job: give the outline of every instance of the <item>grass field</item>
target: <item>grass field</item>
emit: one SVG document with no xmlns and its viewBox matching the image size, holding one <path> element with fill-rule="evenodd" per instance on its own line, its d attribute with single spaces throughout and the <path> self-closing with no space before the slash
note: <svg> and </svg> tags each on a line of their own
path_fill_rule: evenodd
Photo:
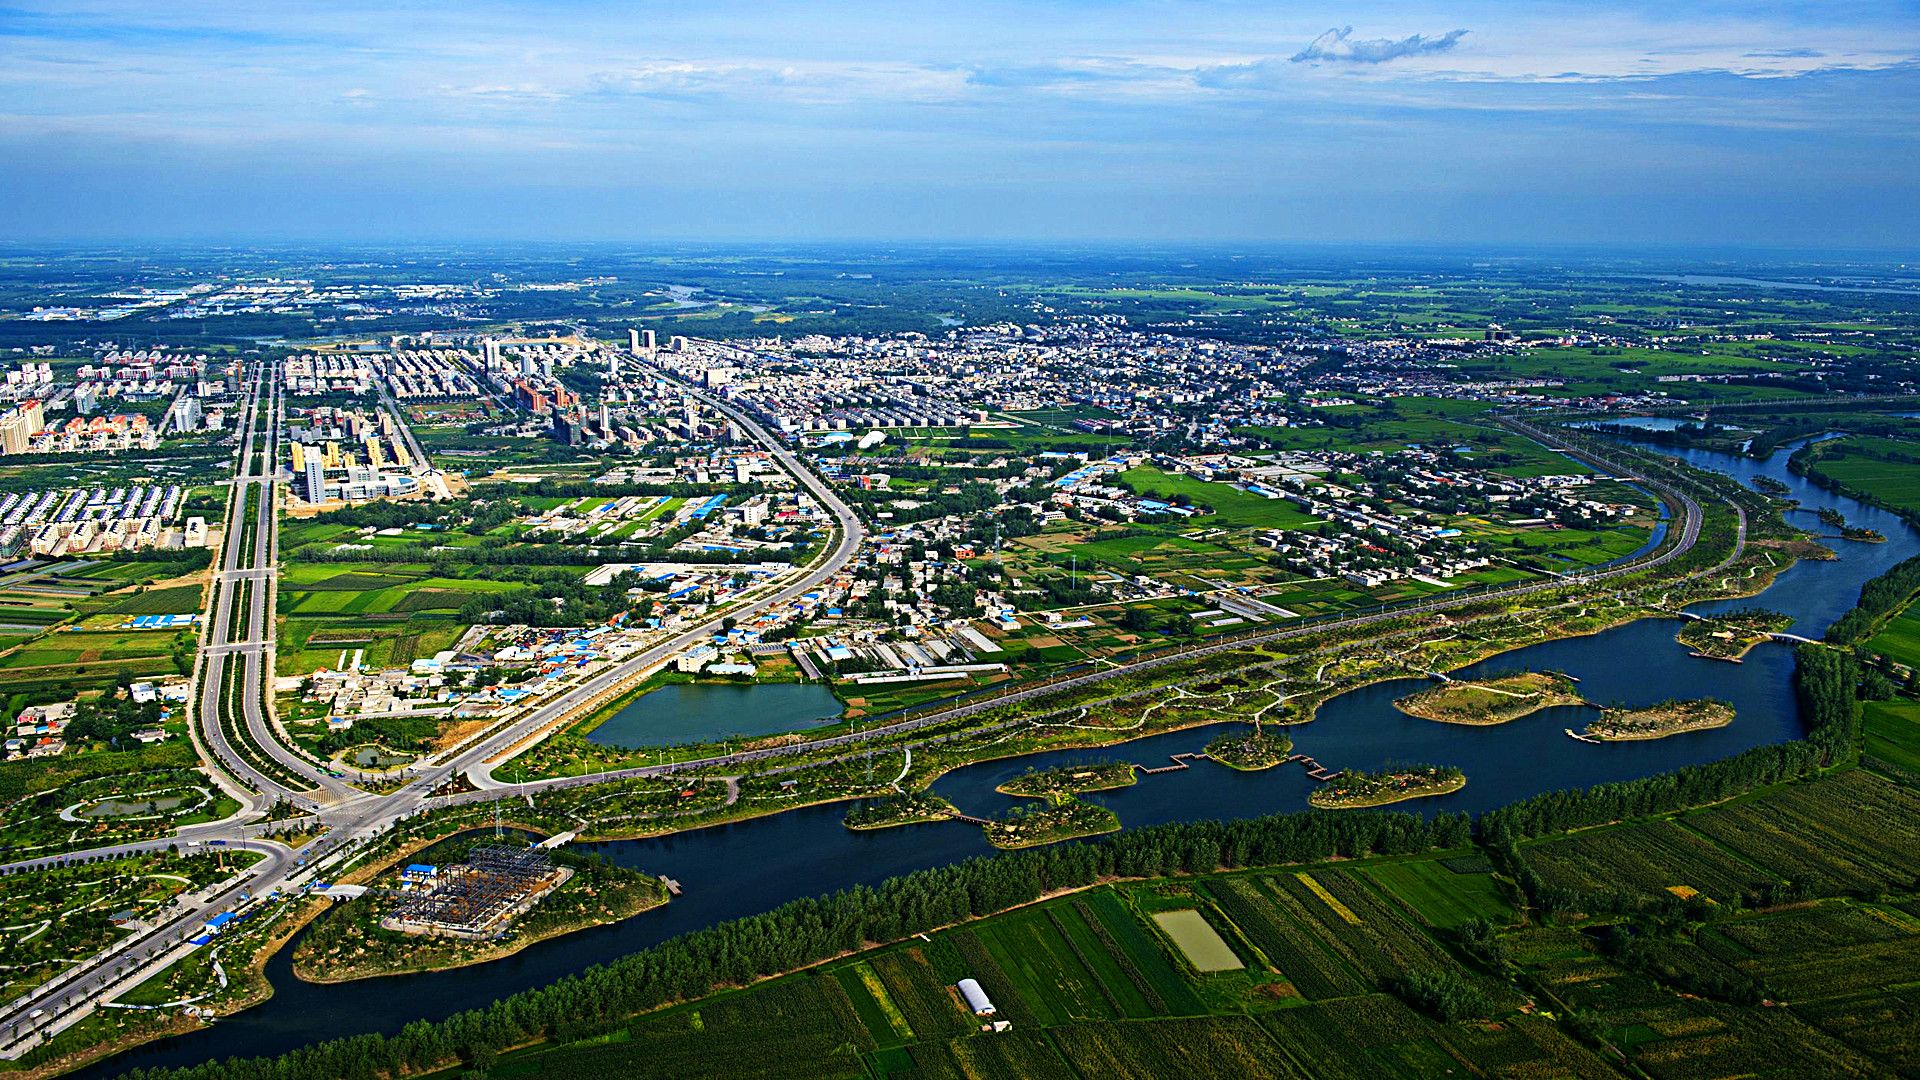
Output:
<svg viewBox="0 0 1920 1080">
<path fill-rule="evenodd" d="M 1513 920 L 1515 912 L 1490 872 L 1460 872 L 1435 859 L 1369 865 L 1365 872 L 1368 878 L 1410 908 L 1430 925 L 1445 928 L 1455 927 L 1476 919 L 1486 919 L 1503 925 Z"/>
<path fill-rule="evenodd" d="M 1920 470 L 1911 463 L 1920 459 L 1920 442 L 1865 436 L 1849 436 L 1821 445 L 1819 456 L 1812 462 L 1812 471 L 1855 491 L 1868 493 L 1875 499 L 1894 508 L 1920 512 Z"/>
<path fill-rule="evenodd" d="M 1920 774 L 1920 702 L 1897 701 L 1893 702 L 1868 702 L 1863 705 L 1863 723 L 1865 730 L 1865 751 L 1868 755 Z"/>
<path fill-rule="evenodd" d="M 1210 516 L 1188 519 L 1191 524 L 1202 524 L 1231 529 L 1281 529 L 1318 525 L 1320 520 L 1300 510 L 1289 500 L 1272 499 L 1242 491 L 1229 485 L 1168 473 L 1149 464 L 1123 471 L 1119 476 L 1139 494 L 1169 501 L 1184 495 L 1194 506 L 1210 506 L 1214 512 Z"/>
<path fill-rule="evenodd" d="M 1908 608 L 1892 619 L 1879 633 L 1863 644 L 1866 650 L 1884 655 L 1890 660 L 1913 667 L 1920 667 L 1920 603 Z"/>
</svg>

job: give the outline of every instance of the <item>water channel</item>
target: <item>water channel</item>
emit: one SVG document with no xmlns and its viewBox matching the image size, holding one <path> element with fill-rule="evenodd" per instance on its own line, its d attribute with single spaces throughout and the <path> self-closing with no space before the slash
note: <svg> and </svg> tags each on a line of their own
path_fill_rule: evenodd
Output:
<svg viewBox="0 0 1920 1080">
<path fill-rule="evenodd" d="M 842 826 L 843 806 L 827 805 L 656 839 L 582 845 L 622 863 L 679 879 L 686 894 L 654 912 L 530 947 L 514 957 L 464 969 L 329 986 L 306 984 L 293 977 L 286 948 L 267 967 L 276 992 L 271 1000 L 207 1029 L 134 1050 L 86 1072 L 108 1077 L 135 1066 L 180 1066 L 217 1058 L 276 1054 L 309 1042 L 364 1032 L 394 1032 L 412 1019 L 439 1019 L 699 928 L 815 895 L 993 852 L 978 828 L 954 822 L 855 834 Z M 1761 645 L 1740 665 L 1691 658 L 1673 639 L 1675 620 L 1645 620 L 1587 637 L 1550 642 L 1503 654 L 1465 669 L 1468 675 L 1525 668 L 1562 670 L 1579 678 L 1584 696 L 1595 703 L 1649 704 L 1670 698 L 1720 697 L 1734 703 L 1738 718 L 1727 727 L 1652 741 L 1591 745 L 1568 739 L 1562 729 L 1582 726 L 1586 707 L 1555 708 L 1491 729 L 1419 721 L 1394 710 L 1391 701 L 1426 682 L 1404 679 L 1358 689 L 1326 702 L 1315 721 L 1292 729 L 1298 749 L 1332 768 L 1375 768 L 1391 762 L 1442 762 L 1464 768 L 1469 784 L 1457 793 L 1407 804 L 1406 809 L 1479 811 L 1541 792 L 1642 776 L 1796 737 L 1803 729 L 1790 684 L 1792 652 L 1786 644 Z M 1794 615 L 1793 632 L 1814 638 L 1856 601 L 1860 584 L 1920 550 L 1920 536 L 1899 517 L 1824 490 L 1788 473 L 1785 463 L 1796 442 L 1762 463 L 1697 449 L 1676 453 L 1690 463 L 1730 474 L 1746 483 L 1763 474 L 1783 482 L 1808 511 L 1829 506 L 1889 538 L 1883 545 L 1831 540 L 1840 560 L 1798 563 L 1758 598 L 1697 604 L 1699 611 L 1758 605 Z M 1113 808 L 1127 827 L 1195 819 L 1248 817 L 1304 809 L 1312 783 L 1296 765 L 1246 774 L 1202 762 L 1187 771 L 1144 777 L 1136 786 L 1091 796 Z M 1163 764 L 1170 753 L 1200 749 L 1210 732 L 1185 730 L 1099 750 L 1062 751 L 970 766 L 943 777 L 932 789 L 975 814 L 995 814 L 1013 802 L 992 788 L 1029 767 L 1101 759 Z M 1794 520 L 1820 533 L 1810 512 Z"/>
</svg>

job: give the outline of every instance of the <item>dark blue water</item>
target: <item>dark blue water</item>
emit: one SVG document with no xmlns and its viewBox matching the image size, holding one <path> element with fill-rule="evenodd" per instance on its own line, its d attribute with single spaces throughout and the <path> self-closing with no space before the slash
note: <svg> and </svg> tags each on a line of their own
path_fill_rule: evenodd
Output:
<svg viewBox="0 0 1920 1080">
<path fill-rule="evenodd" d="M 799 730 L 839 718 L 844 708 L 830 690 L 818 683 L 767 683 L 763 684 L 670 684 L 639 696 L 585 736 L 590 742 L 625 748 L 641 748 L 719 741 L 725 738 L 762 736 Z"/>
<path fill-rule="evenodd" d="M 655 912 L 531 947 L 515 957 L 456 971 L 332 986 L 305 985 L 291 975 L 287 949 L 269 964 L 276 997 L 211 1029 L 136 1049 L 90 1072 L 104 1077 L 135 1066 L 177 1066 L 217 1057 L 274 1054 L 308 1042 L 362 1032 L 392 1032 L 414 1019 L 438 1019 L 698 928 L 815 895 L 992 852 L 979 829 L 954 822 L 855 834 L 842 826 L 843 806 L 821 806 L 660 839 L 582 845 L 618 861 L 680 880 L 686 894 Z M 1456 764 L 1467 772 L 1468 786 L 1455 794 L 1403 804 L 1415 811 L 1483 810 L 1544 791 L 1641 776 L 1796 737 L 1803 729 L 1790 686 L 1791 650 L 1780 643 L 1760 646 L 1740 665 L 1693 659 L 1673 639 L 1673 620 L 1647 620 L 1588 637 L 1561 640 L 1510 652 L 1465 669 L 1467 675 L 1522 668 L 1562 670 L 1580 679 L 1584 696 L 1599 704 L 1648 704 L 1669 698 L 1721 697 L 1734 703 L 1738 718 L 1728 727 L 1658 740 L 1595 745 L 1576 742 L 1562 732 L 1592 715 L 1586 707 L 1553 708 L 1495 728 L 1466 727 L 1416 720 L 1390 704 L 1425 680 L 1402 680 L 1365 687 L 1326 702 L 1315 721 L 1291 730 L 1299 749 L 1333 768 L 1374 768 L 1394 761 Z M 1797 564 L 1759 598 L 1697 605 L 1695 611 L 1760 605 L 1796 616 L 1795 631 L 1813 638 L 1856 601 L 1860 584 L 1920 550 L 1920 537 L 1898 517 L 1809 485 L 1785 470 L 1789 446 L 1764 463 L 1696 450 L 1679 456 L 1748 481 L 1761 473 L 1779 479 L 1810 510 L 1831 505 L 1857 524 L 1881 531 L 1890 542 L 1872 545 L 1834 541 L 1840 561 Z M 1297 765 L 1248 774 L 1201 762 L 1183 772 L 1144 777 L 1133 787 L 1090 796 L 1114 808 L 1128 827 L 1211 818 L 1241 818 L 1304 809 L 1312 784 Z M 942 778 L 933 789 L 975 813 L 995 813 L 1015 801 L 992 788 L 1029 767 L 1089 760 L 1122 760 L 1157 765 L 1170 753 L 1200 749 L 1212 732 L 1198 730 L 1157 735 L 1103 750 L 1064 751 L 970 766 Z"/>
</svg>

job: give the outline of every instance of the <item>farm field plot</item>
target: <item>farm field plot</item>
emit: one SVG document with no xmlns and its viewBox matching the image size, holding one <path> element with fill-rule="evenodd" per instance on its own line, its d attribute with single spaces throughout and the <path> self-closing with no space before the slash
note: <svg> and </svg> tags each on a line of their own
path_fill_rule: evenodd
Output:
<svg viewBox="0 0 1920 1080">
<path fill-rule="evenodd" d="M 108 602 L 97 609 L 99 613 L 136 615 L 155 614 L 182 614 L 198 612 L 203 608 L 203 587 L 195 584 L 152 589 L 142 592 L 107 598 Z"/>
<path fill-rule="evenodd" d="M 908 1055 L 913 1066 L 911 1075 L 917 1077 L 959 1080 L 1073 1080 L 1078 1076 L 1060 1055 L 1053 1042 L 1044 1032 L 1016 1030 L 989 1036 L 956 1039 L 943 1043 L 923 1043 L 912 1047 Z M 896 1070 L 888 1069 L 887 1075 L 903 1075 Z"/>
<path fill-rule="evenodd" d="M 1920 668 L 1920 603 L 1909 607 L 1891 620 L 1882 630 L 1862 645 L 1865 650 L 1883 655 L 1894 662 Z"/>
<path fill-rule="evenodd" d="M 1582 893 L 1632 889 L 1648 893 L 1694 890 L 1724 904 L 1740 899 L 1751 886 L 1773 880 L 1773 875 L 1732 857 L 1687 828 L 1668 820 L 1588 832 L 1523 847 L 1523 858 L 1547 886 Z"/>
<path fill-rule="evenodd" d="M 1441 860 L 1419 860 L 1406 862 L 1384 863 L 1367 867 L 1364 872 L 1373 882 L 1411 908 L 1431 926 L 1451 928 L 1481 917 L 1501 924 L 1511 921 L 1514 913 L 1490 872 L 1461 872 L 1448 868 Z"/>
<path fill-rule="evenodd" d="M 1852 889 L 1871 889 L 1910 885 L 1920 864 L 1920 793 L 1858 768 L 1813 784 L 1795 785 L 1742 804 L 1705 810 L 1689 816 L 1685 824 L 1728 850 L 1787 879 L 1810 885 L 1827 894 Z"/>
<path fill-rule="evenodd" d="M 548 1080 L 601 1080 L 616 1076 L 671 1078 L 692 1075 L 714 1075 L 716 1062 L 725 1062 L 726 1075 L 755 1080 L 849 1080 L 866 1075 L 859 1053 L 874 1046 L 837 981 L 823 974 L 789 978 L 743 994 L 701 1003 L 697 1008 L 680 1008 L 635 1022 L 613 1041 L 579 1047 L 564 1046 L 502 1061 L 489 1075 L 502 1078 L 539 1077 Z"/>
<path fill-rule="evenodd" d="M 1063 1054 L 1084 1077 L 1185 1077 L 1230 1080 L 1258 1080 L 1311 1075 L 1295 1069 L 1266 1032 L 1250 1017 L 1212 1017 L 1122 1024 L 1085 1024 L 1057 1029 L 1052 1033 Z"/>
<path fill-rule="evenodd" d="M 1196 970 L 1203 972 L 1234 970 L 1245 966 L 1240 959 L 1197 910 L 1187 909 L 1155 913 L 1154 920 L 1173 941 Z"/>
<path fill-rule="evenodd" d="M 980 937 L 990 955 L 1005 973 L 1026 1004 L 1045 1023 L 1063 1023 L 1078 1020 L 1118 1018 L 1124 1014 L 1097 977 L 1075 951 L 1085 952 L 1089 943 L 1098 950 L 1098 942 L 1071 942 L 1046 909 L 1036 909 L 1018 913 L 980 929 Z"/>
<path fill-rule="evenodd" d="M 1757 979 L 1773 993 L 1795 1003 L 1874 991 L 1902 979 L 1900 973 L 1920 974 L 1920 922 L 1877 907 L 1830 903 L 1814 908 L 1717 925 L 1702 935 L 1703 946 L 1723 961 Z"/>
<path fill-rule="evenodd" d="M 1811 466 L 1812 471 L 1855 491 L 1871 493 L 1874 498 L 1899 509 L 1920 510 L 1920 472 L 1910 462 L 1920 458 L 1920 442 L 1866 436 L 1852 435 L 1823 445 Z"/>
<path fill-rule="evenodd" d="M 1439 1026 L 1388 995 L 1377 994 L 1265 1013 L 1259 1019 L 1291 1058 L 1299 1062 L 1307 1075 L 1326 1080 L 1372 1080 L 1382 1077 L 1410 1080 L 1442 1075 L 1458 1065 L 1438 1039 Z"/>
<path fill-rule="evenodd" d="M 1889 702 L 1868 702 L 1863 704 L 1863 720 L 1866 754 L 1910 771 L 1920 772 L 1920 703 L 1904 701 Z"/>
</svg>

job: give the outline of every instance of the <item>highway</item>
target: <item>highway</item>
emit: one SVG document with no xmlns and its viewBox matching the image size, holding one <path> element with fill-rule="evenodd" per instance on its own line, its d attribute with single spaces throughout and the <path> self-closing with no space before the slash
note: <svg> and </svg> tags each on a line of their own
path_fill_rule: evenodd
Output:
<svg viewBox="0 0 1920 1080">
<path fill-rule="evenodd" d="M 1016 704 L 1081 689 L 1118 678 L 1267 643 L 1340 630 L 1363 628 L 1421 613 L 1437 613 L 1495 599 L 1511 598 L 1631 575 L 1669 563 L 1697 546 L 1704 512 L 1690 495 L 1567 442 L 1550 432 L 1516 421 L 1509 421 L 1515 429 L 1612 474 L 1657 491 L 1678 523 L 1677 533 L 1670 522 L 1670 543 L 1640 558 L 1615 565 L 1568 573 L 1555 578 L 1470 593 L 1452 594 L 1357 615 L 1249 633 L 1149 655 L 1130 662 L 1021 686 L 893 723 L 799 743 L 672 763 L 512 784 L 489 780 L 488 790 L 448 797 L 448 802 L 471 802 L 511 794 L 708 769 L 737 769 L 780 758 L 814 753 L 824 748 L 844 747 L 949 723 Z M 1728 565 L 1744 547 L 1745 521 L 1741 515 L 1734 550 L 1719 566 Z"/>
<path fill-rule="evenodd" d="M 258 897 L 318 880 L 348 850 L 425 808 L 434 789 L 462 772 L 492 789 L 491 764 L 592 702 L 615 692 L 722 629 L 726 617 L 743 618 L 799 599 L 843 570 L 859 551 L 866 532 L 856 513 L 763 427 L 729 404 L 693 390 L 762 444 L 834 518 L 834 540 L 824 556 L 797 577 L 606 670 L 451 757 L 423 769 L 407 785 L 385 796 L 361 792 L 332 777 L 283 745 L 263 711 L 263 689 L 271 677 L 273 591 L 277 583 L 276 449 L 283 422 L 276 370 L 262 365 L 249 378 L 220 564 L 215 572 L 197 667 L 204 682 L 191 729 L 217 776 L 248 808 L 231 820 L 181 830 L 171 837 L 1 865 L 0 873 L 16 873 L 59 863 L 163 849 L 172 844 L 258 837 L 268 826 L 258 819 L 273 801 L 284 798 L 310 811 L 328 833 L 314 844 L 305 867 L 284 844 L 249 841 L 268 857 L 214 892 L 185 898 L 162 924 L 141 930 L 0 1009 L 0 1057 L 14 1059 L 185 955 L 183 942 L 216 913 L 230 909 L 244 894 Z M 227 666 L 231 657 L 242 657 L 242 722 L 261 749 L 309 786 L 290 788 L 250 762 L 228 736 Z M 230 616 L 244 585 L 249 589 L 245 618 L 237 624 Z M 256 442 L 268 438 L 261 469 L 255 471 Z M 256 528 L 250 545 L 243 529 L 250 515 Z M 260 493 L 250 509 L 245 493 Z"/>
<path fill-rule="evenodd" d="M 358 791 L 286 746 L 263 707 L 272 677 L 274 591 L 277 585 L 277 455 L 284 419 L 276 364 L 250 371 L 220 563 L 215 572 L 197 667 L 203 680 L 191 730 L 219 780 L 247 805 L 236 818 L 183 830 L 174 837 L 38 859 L 0 868 L 6 874 L 54 863 L 223 839 L 235 842 L 261 835 L 265 808 L 283 798 L 308 811 L 327 834 L 306 850 L 307 865 L 279 843 L 251 841 L 267 858 L 210 894 L 184 897 L 163 922 L 128 938 L 0 1009 L 0 1057 L 13 1058 L 179 958 L 183 940 L 246 893 L 256 897 L 325 878 L 342 854 L 412 815 L 435 807 L 512 797 L 533 791 L 697 769 L 735 769 L 778 757 L 881 739 L 1132 674 L 1276 640 L 1376 625 L 1387 621 L 1639 573 L 1682 557 L 1698 544 L 1704 511 L 1690 495 L 1517 420 L 1510 427 L 1658 493 L 1673 517 L 1666 543 L 1636 560 L 1553 579 L 1452 596 L 1334 619 L 1249 633 L 995 694 L 855 734 L 680 763 L 521 784 L 504 783 L 493 776 L 501 764 L 580 711 L 615 696 L 690 647 L 721 631 L 726 617 L 743 618 L 796 601 L 842 571 L 858 554 L 867 534 L 857 514 L 775 436 L 733 404 L 683 383 L 685 389 L 737 424 L 834 517 L 833 539 L 822 557 L 796 576 L 749 594 L 749 599 L 599 672 L 450 755 L 428 762 L 402 787 L 384 796 Z M 257 765 L 257 752 L 233 745 L 227 676 L 234 656 L 239 658 L 241 726 L 271 761 L 271 771 L 298 779 L 286 784 Z M 456 777 L 464 777 L 477 791 L 437 798 L 430 793 Z M 247 597 L 243 617 L 232 617 L 240 596 Z"/>
</svg>

